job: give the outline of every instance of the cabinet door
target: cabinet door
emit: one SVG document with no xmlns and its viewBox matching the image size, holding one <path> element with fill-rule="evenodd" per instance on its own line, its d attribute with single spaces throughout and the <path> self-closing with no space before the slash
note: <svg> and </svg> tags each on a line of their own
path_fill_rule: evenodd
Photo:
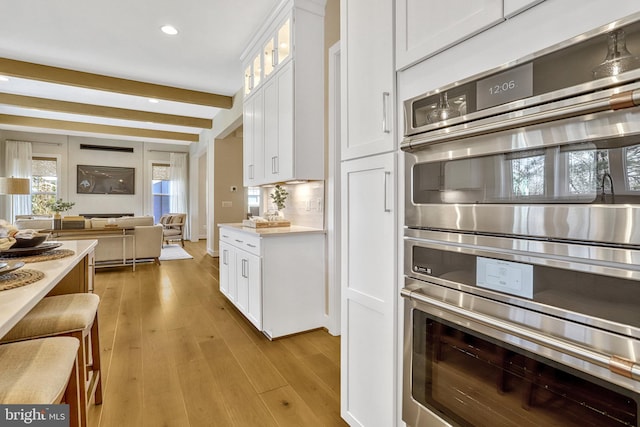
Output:
<svg viewBox="0 0 640 427">
<path fill-rule="evenodd" d="M 235 258 L 236 272 L 236 280 L 237 292 L 235 301 L 236 305 L 243 314 L 246 315 L 248 311 L 249 289 L 249 265 L 247 253 L 237 249 Z"/>
<path fill-rule="evenodd" d="M 390 151 L 394 150 L 394 139 L 392 135 L 393 113 L 394 64 L 393 59 L 393 0 L 387 0 L 371 2 L 370 0 L 342 0 L 341 5 L 342 64 L 343 88 L 342 104 L 344 132 L 342 138 L 342 158 L 347 159 Z"/>
<path fill-rule="evenodd" d="M 263 67 L 264 71 L 263 73 L 265 79 L 272 73 L 276 65 L 276 52 L 275 45 L 276 47 L 275 37 L 271 37 L 268 41 L 264 47 L 262 51 L 263 57 Z"/>
<path fill-rule="evenodd" d="M 342 276 L 341 397 L 341 415 L 351 425 L 376 426 L 391 426 L 396 424 L 396 397 L 397 368 L 394 362 L 397 342 L 396 321 L 397 288 L 396 283 L 396 261 L 397 257 L 394 188 L 395 152 L 381 155 L 342 162 Z"/>
<path fill-rule="evenodd" d="M 247 312 L 245 313 L 248 319 L 260 330 L 262 329 L 262 288 L 261 265 L 261 258 L 252 254 L 244 254 L 247 260 L 248 291 Z"/>
<path fill-rule="evenodd" d="M 263 93 L 262 88 L 258 88 L 249 98 L 245 98 L 243 108 L 243 123 L 244 127 L 243 148 L 243 181 L 245 187 L 254 186 L 262 184 L 264 180 L 264 163 L 263 130 Z"/>
<path fill-rule="evenodd" d="M 231 289 L 231 282 L 233 281 L 233 287 L 235 291 L 235 259 L 233 259 L 234 252 L 231 247 L 227 243 L 220 241 L 219 244 L 219 281 L 220 291 L 232 301 L 235 297 L 234 294 L 232 298 Z"/>
<path fill-rule="evenodd" d="M 521 12 L 542 2 L 544 0 L 504 0 L 504 14 L 505 18 L 509 18 Z"/>
<path fill-rule="evenodd" d="M 417 0 L 396 0 L 396 68 L 401 69 L 406 67 L 453 45 L 503 20 L 503 0 L 481 0 L 470 2 L 466 0 L 451 0 L 444 2 Z"/>
<path fill-rule="evenodd" d="M 265 182 L 275 182 L 284 181 L 294 178 L 294 160 L 293 156 L 294 144 L 293 126 L 294 116 L 293 105 L 294 101 L 293 90 L 293 62 L 290 61 L 277 71 L 272 80 L 266 83 L 264 87 L 264 123 L 265 171 Z"/>
<path fill-rule="evenodd" d="M 289 17 L 279 28 L 276 35 L 277 39 L 277 53 L 276 64 L 281 64 L 290 56 L 291 52 L 291 29 L 290 23 L 291 21 Z"/>
</svg>

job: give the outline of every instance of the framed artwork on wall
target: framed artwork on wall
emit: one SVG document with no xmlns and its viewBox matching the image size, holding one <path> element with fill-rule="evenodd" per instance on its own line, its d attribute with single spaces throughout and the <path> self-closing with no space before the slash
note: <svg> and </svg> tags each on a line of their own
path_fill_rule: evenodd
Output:
<svg viewBox="0 0 640 427">
<path fill-rule="evenodd" d="M 135 168 L 102 166 L 82 165 L 77 165 L 77 194 L 135 194 Z"/>
</svg>

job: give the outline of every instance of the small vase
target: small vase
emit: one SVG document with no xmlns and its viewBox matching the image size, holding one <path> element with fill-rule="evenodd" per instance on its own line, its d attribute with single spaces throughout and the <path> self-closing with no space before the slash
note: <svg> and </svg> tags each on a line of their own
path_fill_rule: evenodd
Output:
<svg viewBox="0 0 640 427">
<path fill-rule="evenodd" d="M 63 227 L 62 226 L 61 220 L 62 222 L 61 216 L 59 213 L 55 213 L 53 216 L 53 229 L 55 230 L 59 230 Z"/>
</svg>

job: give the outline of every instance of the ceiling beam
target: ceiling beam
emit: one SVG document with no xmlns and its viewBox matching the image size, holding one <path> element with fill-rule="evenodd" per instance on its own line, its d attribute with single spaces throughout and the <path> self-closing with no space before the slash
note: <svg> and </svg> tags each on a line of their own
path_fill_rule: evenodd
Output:
<svg viewBox="0 0 640 427">
<path fill-rule="evenodd" d="M 208 119 L 143 111 L 87 104 L 56 100 L 12 94 L 0 93 L 0 104 L 10 105 L 41 110 L 100 117 L 158 123 L 171 125 L 211 129 L 213 124 L 212 119 Z"/>
<path fill-rule="evenodd" d="M 4 58 L 0 58 L 0 75 L 3 75 L 67 85 L 131 95 L 160 99 L 227 109 L 231 108 L 233 103 L 233 97 L 218 94 L 191 90 L 120 78 L 66 69 Z"/>
<path fill-rule="evenodd" d="M 199 134 L 186 133 L 156 130 L 97 124 L 57 120 L 1 114 L 0 115 L 0 125 L 8 125 L 55 129 L 73 131 L 137 137 L 195 142 L 199 141 Z"/>
</svg>

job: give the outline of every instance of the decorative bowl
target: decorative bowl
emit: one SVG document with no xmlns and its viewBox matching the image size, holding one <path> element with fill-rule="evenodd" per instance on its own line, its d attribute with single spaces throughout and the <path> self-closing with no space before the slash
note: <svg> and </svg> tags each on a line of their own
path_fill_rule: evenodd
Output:
<svg viewBox="0 0 640 427">
<path fill-rule="evenodd" d="M 49 234 L 43 233 L 33 235 L 31 238 L 22 238 L 18 236 L 15 237 L 16 241 L 11 247 L 11 249 L 20 248 L 36 247 L 44 242 L 47 238 Z"/>
</svg>

